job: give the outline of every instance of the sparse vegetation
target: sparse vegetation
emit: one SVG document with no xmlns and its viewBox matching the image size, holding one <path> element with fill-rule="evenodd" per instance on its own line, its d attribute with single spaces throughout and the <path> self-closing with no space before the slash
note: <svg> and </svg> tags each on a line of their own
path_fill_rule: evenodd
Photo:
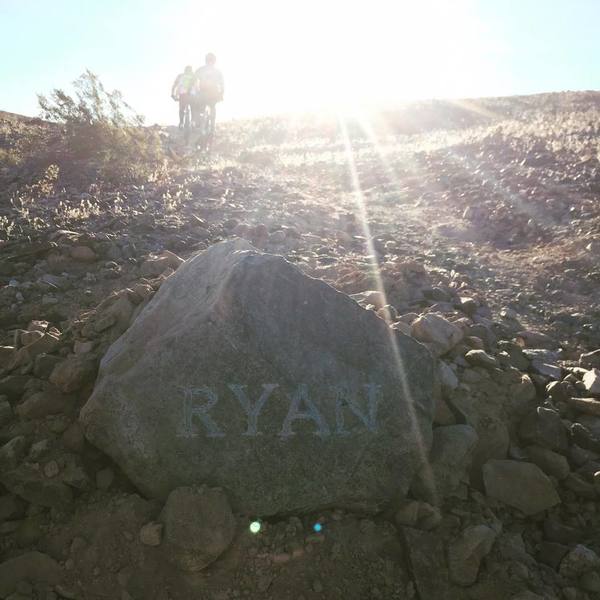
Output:
<svg viewBox="0 0 600 600">
<path fill-rule="evenodd" d="M 74 82 L 75 92 L 74 97 L 60 89 L 55 89 L 49 96 L 38 95 L 39 104 L 43 118 L 63 125 L 63 134 L 58 142 L 49 145 L 48 150 L 53 161 L 61 166 L 72 160 L 94 162 L 104 179 L 136 179 L 148 177 L 162 165 L 163 159 L 161 144 L 157 134 L 154 130 L 143 127 L 143 118 L 135 113 L 122 97 L 119 91 L 108 92 L 95 74 L 88 70 Z"/>
</svg>

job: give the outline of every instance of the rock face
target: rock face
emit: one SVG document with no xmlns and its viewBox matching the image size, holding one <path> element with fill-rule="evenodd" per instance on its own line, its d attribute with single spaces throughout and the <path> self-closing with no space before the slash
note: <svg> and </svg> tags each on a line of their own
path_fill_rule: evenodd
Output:
<svg viewBox="0 0 600 600">
<path fill-rule="evenodd" d="M 111 456 L 144 493 L 164 499 L 174 487 L 203 483 L 224 488 L 236 511 L 261 515 L 332 505 L 376 503 L 406 489 L 429 449 L 434 402 L 432 396 L 434 373 L 433 359 L 427 349 L 409 337 L 389 328 L 383 320 L 321 281 L 307 277 L 282 257 L 260 253 L 241 239 L 218 244 L 186 261 L 163 285 L 127 332 L 111 346 L 102 362 L 95 390 L 80 416 L 87 438 Z"/>
</svg>

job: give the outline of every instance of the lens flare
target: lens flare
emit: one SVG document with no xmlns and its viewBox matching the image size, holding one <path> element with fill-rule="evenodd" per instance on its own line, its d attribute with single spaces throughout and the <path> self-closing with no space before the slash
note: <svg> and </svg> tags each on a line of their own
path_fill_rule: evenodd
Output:
<svg viewBox="0 0 600 600">
<path fill-rule="evenodd" d="M 252 523 L 251 521 L 249 528 L 251 533 L 253 534 L 257 534 L 261 531 L 262 526 L 260 521 L 253 521 Z"/>
</svg>

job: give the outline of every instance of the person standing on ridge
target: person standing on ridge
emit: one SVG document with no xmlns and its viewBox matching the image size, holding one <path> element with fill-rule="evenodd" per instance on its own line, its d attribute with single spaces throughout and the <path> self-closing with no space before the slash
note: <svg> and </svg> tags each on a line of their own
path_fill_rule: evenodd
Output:
<svg viewBox="0 0 600 600">
<path fill-rule="evenodd" d="M 196 81 L 192 66 L 186 66 L 184 72 L 178 75 L 172 87 L 171 95 L 173 99 L 179 102 L 179 127 L 181 130 L 184 126 L 185 113 L 188 107 L 192 108 L 192 95 Z"/>
<path fill-rule="evenodd" d="M 208 127 L 208 131 L 210 136 L 214 135 L 216 116 L 216 103 L 223 100 L 224 92 L 224 80 L 221 71 L 215 67 L 216 61 L 216 57 L 213 53 L 208 53 L 205 58 L 205 65 L 199 68 L 195 73 L 195 90 L 196 94 L 195 103 L 195 113 L 200 116 L 205 110 L 208 105 L 210 113 Z M 199 119 L 195 116 L 194 120 L 197 124 Z"/>
</svg>

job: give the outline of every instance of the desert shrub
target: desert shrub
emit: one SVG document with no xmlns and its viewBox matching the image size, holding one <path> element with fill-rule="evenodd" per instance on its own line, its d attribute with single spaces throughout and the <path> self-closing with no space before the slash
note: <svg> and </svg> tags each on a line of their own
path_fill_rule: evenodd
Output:
<svg viewBox="0 0 600 600">
<path fill-rule="evenodd" d="M 71 161 L 91 163 L 104 178 L 115 179 L 147 177 L 161 166 L 163 159 L 162 149 L 159 137 L 153 130 L 143 126 L 143 119 L 124 100 L 119 90 L 108 92 L 95 74 L 88 70 L 74 82 L 75 93 L 73 97 L 61 89 L 54 89 L 49 96 L 37 95 L 43 119 L 62 124 L 62 134 L 47 148 L 52 154 L 51 160 L 63 168 Z"/>
</svg>

